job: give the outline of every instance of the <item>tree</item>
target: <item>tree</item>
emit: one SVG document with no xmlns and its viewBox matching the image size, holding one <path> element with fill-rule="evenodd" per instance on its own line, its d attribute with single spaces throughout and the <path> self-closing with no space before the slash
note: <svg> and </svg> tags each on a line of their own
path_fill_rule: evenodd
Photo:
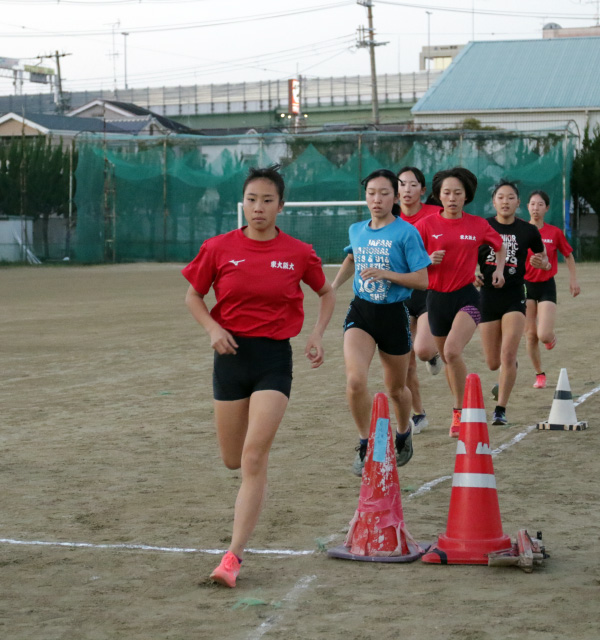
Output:
<svg viewBox="0 0 600 640">
<path fill-rule="evenodd" d="M 9 144 L 0 147 L 0 210 L 3 214 L 31 217 L 35 220 L 39 218 L 43 220 L 42 228 L 43 256 L 49 257 L 48 227 L 49 219 L 52 215 L 64 216 L 68 211 L 69 201 L 69 184 L 71 153 L 73 153 L 73 171 L 76 164 L 76 152 L 68 148 L 63 148 L 62 140 L 55 145 L 50 138 L 39 136 L 32 138 L 21 136 L 12 138 Z"/>
<path fill-rule="evenodd" d="M 588 203 L 597 214 L 600 214 L 600 125 L 596 125 L 593 132 L 593 138 L 590 137 L 589 124 L 585 130 L 581 148 L 576 154 L 573 164 L 571 180 L 571 187 L 575 203 L 582 197 Z"/>
</svg>

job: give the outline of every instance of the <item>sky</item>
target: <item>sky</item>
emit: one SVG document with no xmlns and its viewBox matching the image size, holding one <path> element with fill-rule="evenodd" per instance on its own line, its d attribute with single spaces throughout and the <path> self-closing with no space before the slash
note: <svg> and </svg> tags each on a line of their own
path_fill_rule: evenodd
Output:
<svg viewBox="0 0 600 640">
<path fill-rule="evenodd" d="M 286 79 L 299 76 L 323 77 L 370 74 L 368 49 L 357 47 L 357 29 L 368 24 L 366 7 L 350 0 L 0 0 L 0 57 L 19 59 L 22 63 L 56 68 L 55 58 L 41 58 L 59 53 L 63 90 L 76 91 L 100 89 L 135 88 Z M 377 74 L 418 71 L 421 46 L 432 45 L 465 44 L 472 40 L 541 39 L 543 26 L 552 21 L 566 28 L 597 25 L 600 0 L 371 0 L 376 43 Z M 0 70 L 0 96 L 16 93 L 9 71 Z M 47 85 L 24 83 L 23 93 L 49 93 Z"/>
</svg>

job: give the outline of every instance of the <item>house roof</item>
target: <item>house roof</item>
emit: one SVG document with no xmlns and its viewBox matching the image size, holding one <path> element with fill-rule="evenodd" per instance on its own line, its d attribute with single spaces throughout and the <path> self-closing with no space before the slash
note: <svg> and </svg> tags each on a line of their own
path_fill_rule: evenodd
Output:
<svg viewBox="0 0 600 640">
<path fill-rule="evenodd" d="M 600 37 L 583 37 L 579 38 L 471 42 L 462 50 L 439 80 L 417 103 L 411 111 L 415 114 L 437 112 L 450 112 L 529 109 L 557 109 L 600 108 L 600 83 L 597 78 L 600 67 Z"/>
<path fill-rule="evenodd" d="M 177 133 L 192 133 L 190 128 L 178 122 L 132 103 L 109 100 L 96 99 L 68 112 L 70 116 L 76 116 L 93 106 L 99 104 L 104 104 L 112 108 L 112 111 L 125 117 L 135 118 L 143 118 L 150 116 L 160 123 L 164 128 Z"/>
<path fill-rule="evenodd" d="M 33 113 L 17 114 L 11 112 L 0 117 L 0 124 L 12 119 L 39 130 L 41 134 L 45 134 L 58 131 L 73 132 L 95 132 L 118 133 L 124 133 L 124 129 L 116 124 L 109 121 L 105 122 L 96 118 L 83 118 L 49 114 L 37 114 Z"/>
</svg>

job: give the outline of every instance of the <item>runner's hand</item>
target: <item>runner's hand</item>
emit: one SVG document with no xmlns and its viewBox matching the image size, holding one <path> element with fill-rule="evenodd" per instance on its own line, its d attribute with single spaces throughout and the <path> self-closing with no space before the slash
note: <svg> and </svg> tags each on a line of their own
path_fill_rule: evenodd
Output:
<svg viewBox="0 0 600 640">
<path fill-rule="evenodd" d="M 429 256 L 432 262 L 432 264 L 437 265 L 441 263 L 444 257 L 446 251 L 444 250 L 437 250 L 432 252 Z"/>
<path fill-rule="evenodd" d="M 211 343 L 211 347 L 221 355 L 230 354 L 236 354 L 237 352 L 238 345 L 232 335 L 220 326 L 217 326 L 209 332 Z"/>
<path fill-rule="evenodd" d="M 305 349 L 305 355 L 311 363 L 311 368 L 317 368 L 323 364 L 324 360 L 324 350 L 322 344 L 322 339 L 317 335 L 311 334 L 307 342 Z"/>
<path fill-rule="evenodd" d="M 371 280 L 375 280 L 375 281 L 387 279 L 386 270 L 382 269 L 372 268 L 366 268 L 361 271 L 361 277 L 364 281 Z"/>
<path fill-rule="evenodd" d="M 502 271 L 495 270 L 492 276 L 492 283 L 495 288 L 500 288 L 504 286 L 505 280 Z"/>
<path fill-rule="evenodd" d="M 579 295 L 581 291 L 580 287 L 577 282 L 578 281 L 574 281 L 569 284 L 570 291 L 572 296 L 575 297 Z"/>
</svg>

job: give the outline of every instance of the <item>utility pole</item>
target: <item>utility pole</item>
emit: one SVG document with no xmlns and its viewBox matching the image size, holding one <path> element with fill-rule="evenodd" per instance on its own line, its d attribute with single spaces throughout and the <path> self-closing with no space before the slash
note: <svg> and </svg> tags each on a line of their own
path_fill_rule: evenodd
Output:
<svg viewBox="0 0 600 640">
<path fill-rule="evenodd" d="M 127 70 L 127 37 L 129 34 L 129 32 L 121 32 L 124 37 L 124 87 L 126 91 L 128 89 Z"/>
<path fill-rule="evenodd" d="M 60 64 L 60 58 L 72 54 L 64 54 L 66 53 L 59 54 L 58 50 L 56 50 L 54 55 L 56 64 L 57 72 L 57 85 L 58 93 L 57 108 L 59 113 L 63 113 L 67 110 L 69 106 L 66 101 L 64 97 L 62 86 L 62 78 Z"/>
<path fill-rule="evenodd" d="M 371 74 L 372 113 L 373 123 L 377 126 L 380 122 L 379 115 L 379 109 L 377 85 L 376 65 L 375 58 L 375 47 L 387 44 L 387 42 L 383 42 L 379 43 L 375 42 L 372 9 L 372 0 L 357 0 L 357 4 L 367 7 L 368 17 L 368 40 L 365 38 L 364 27 L 359 27 L 359 35 L 360 39 L 357 43 L 357 47 L 369 47 Z"/>
<path fill-rule="evenodd" d="M 60 53 L 57 49 L 54 54 L 43 55 L 39 56 L 40 61 L 47 58 L 55 60 L 56 68 L 56 72 L 55 99 L 56 109 L 59 113 L 63 113 L 68 110 L 69 107 L 68 100 L 64 97 L 62 85 L 62 79 L 60 63 L 60 58 L 73 54 L 67 53 Z"/>
</svg>

